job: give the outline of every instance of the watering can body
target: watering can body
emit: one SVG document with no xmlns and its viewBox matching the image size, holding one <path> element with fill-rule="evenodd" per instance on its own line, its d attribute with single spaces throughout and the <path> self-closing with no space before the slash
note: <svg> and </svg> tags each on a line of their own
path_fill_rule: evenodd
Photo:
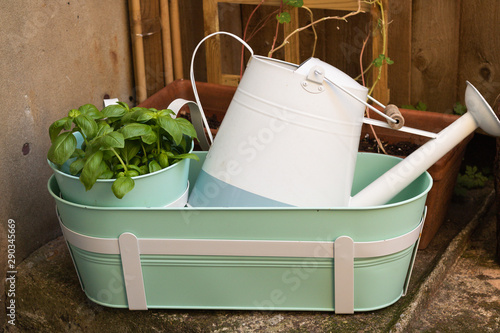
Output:
<svg viewBox="0 0 500 333">
<path fill-rule="evenodd" d="M 385 127 L 389 125 L 363 117 L 365 106 L 379 112 L 366 102 L 368 90 L 336 68 L 317 59 L 311 58 L 300 66 L 269 58 L 254 55 L 252 50 L 241 38 L 226 32 L 217 32 L 204 38 L 194 51 L 191 66 L 191 79 L 200 115 L 207 129 L 208 125 L 197 95 L 193 71 L 193 63 L 197 49 L 206 39 L 218 34 L 230 35 L 240 41 L 252 54 L 250 61 L 207 156 L 188 201 L 189 205 L 196 207 L 272 207 L 287 206 L 310 207 L 363 207 L 384 205 L 463 139 L 478 128 L 493 136 L 500 136 L 500 121 L 481 94 L 468 81 L 465 97 L 468 112 L 439 133 L 431 133 L 399 125 L 398 130 L 431 137 L 431 140 L 352 197 L 351 189 L 361 129 L 363 122 Z M 373 102 L 386 109 L 381 103 L 370 97 Z"/>
<path fill-rule="evenodd" d="M 268 206 L 330 207 L 348 206 L 364 111 L 365 107 L 328 82 L 332 80 L 362 99 L 366 99 L 367 89 L 339 70 L 317 59 L 311 58 L 300 66 L 265 57 L 252 56 L 205 161 L 189 200 L 191 206 L 219 207 L 238 206 L 263 207 Z"/>
</svg>

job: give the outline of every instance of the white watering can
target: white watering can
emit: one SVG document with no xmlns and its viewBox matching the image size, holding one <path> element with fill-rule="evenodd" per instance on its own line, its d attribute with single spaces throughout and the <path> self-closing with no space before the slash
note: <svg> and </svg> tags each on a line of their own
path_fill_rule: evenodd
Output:
<svg viewBox="0 0 500 333">
<path fill-rule="evenodd" d="M 367 97 L 386 110 L 385 106 L 368 96 L 368 90 L 336 68 L 315 58 L 311 58 L 299 66 L 275 59 L 254 55 L 252 49 L 237 36 L 224 32 L 217 32 L 204 38 L 195 49 L 191 64 L 191 79 L 197 103 L 201 111 L 201 120 L 208 130 L 208 124 L 198 97 L 193 71 L 193 63 L 197 50 L 205 40 L 217 34 L 229 35 L 241 42 L 251 53 L 251 58 L 214 141 L 209 130 L 210 149 L 189 199 L 189 206 L 228 207 L 234 206 L 261 207 L 293 206 L 304 207 L 364 207 L 384 204 L 396 195 L 478 127 L 494 136 L 500 136 L 500 123 L 488 104 L 475 88 L 468 82 L 465 98 L 468 112 L 438 134 L 428 132 L 403 126 L 403 119 L 397 113 L 392 118 L 366 103 Z M 432 139 L 353 197 L 350 196 L 361 131 L 363 122 L 431 137 Z M 390 124 L 363 117 L 366 106 L 386 117 Z"/>
</svg>

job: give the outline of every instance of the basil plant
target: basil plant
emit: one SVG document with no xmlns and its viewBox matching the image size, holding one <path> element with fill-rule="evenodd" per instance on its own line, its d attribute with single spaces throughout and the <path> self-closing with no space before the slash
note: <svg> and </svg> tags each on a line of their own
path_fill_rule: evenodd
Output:
<svg viewBox="0 0 500 333">
<path fill-rule="evenodd" d="M 76 109 L 70 110 L 67 116 L 52 123 L 49 129 L 50 138 L 52 143 L 47 155 L 48 159 L 59 167 L 71 159 L 75 159 L 70 165 L 70 174 L 78 176 L 88 192 L 99 179 L 115 179 L 112 186 L 112 191 L 117 198 L 123 198 L 135 185 L 133 177 L 155 172 L 174 164 L 186 158 L 199 159 L 195 154 L 190 153 L 193 138 L 196 138 L 196 132 L 192 124 L 184 118 L 173 118 L 174 112 L 168 109 L 163 110 L 137 107 L 130 109 L 126 103 L 118 102 L 118 104 L 108 106 L 100 111 L 92 104 L 85 104 Z M 83 136 L 83 143 L 81 147 L 77 147 L 77 140 L 73 133 L 78 132 Z"/>
</svg>

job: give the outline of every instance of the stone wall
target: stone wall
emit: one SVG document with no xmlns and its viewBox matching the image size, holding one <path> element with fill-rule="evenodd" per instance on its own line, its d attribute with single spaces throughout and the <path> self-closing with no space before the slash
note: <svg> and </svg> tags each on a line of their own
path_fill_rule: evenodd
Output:
<svg viewBox="0 0 500 333">
<path fill-rule="evenodd" d="M 45 243 L 59 235 L 60 231 L 55 213 L 55 204 L 47 190 L 47 181 L 52 173 L 46 161 L 46 153 L 50 144 L 48 129 L 51 122 L 66 115 L 69 110 L 86 103 L 92 103 L 101 108 L 103 96 L 108 95 L 128 102 L 133 99 L 133 75 L 127 1 L 92 1 L 62 0 L 52 1 L 35 0 L 31 1 L 10 1 L 3 3 L 0 13 L 0 156 L 0 187 L 2 191 L 0 198 L 0 275 L 5 282 L 6 271 L 16 269 L 7 265 L 7 223 L 9 219 L 15 221 L 15 266 L 31 253 Z M 0 328 L 5 321 L 5 306 L 0 309 Z M 5 301 L 5 287 L 3 282 L 0 286 L 0 300 Z"/>
</svg>

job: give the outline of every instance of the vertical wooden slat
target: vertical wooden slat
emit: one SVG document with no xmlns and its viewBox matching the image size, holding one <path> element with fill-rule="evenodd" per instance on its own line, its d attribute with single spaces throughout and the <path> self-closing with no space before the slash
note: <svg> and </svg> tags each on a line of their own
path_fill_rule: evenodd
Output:
<svg viewBox="0 0 500 333">
<path fill-rule="evenodd" d="M 325 21 L 324 33 L 321 32 L 322 28 L 319 24 L 318 29 L 320 42 L 324 45 L 324 61 L 336 67 L 352 77 L 356 77 L 361 73 L 361 69 L 359 60 L 364 41 L 371 32 L 371 16 L 369 12 L 365 14 L 359 14 L 348 18 L 347 22 L 336 20 Z M 363 66 L 365 70 L 372 60 L 371 45 L 374 39 L 370 38 L 363 54 Z M 329 15 L 343 16 L 348 12 L 342 11 L 325 11 L 324 15 Z M 317 50 L 321 52 L 322 46 Z M 370 85 L 368 80 L 365 84 Z M 320 57 L 321 53 L 317 56 Z"/>
<path fill-rule="evenodd" d="M 491 106 L 500 92 L 500 42 L 498 42 L 500 37 L 500 2 L 496 0 L 484 0 L 480 1 L 462 0 L 461 16 L 460 23 L 460 50 L 459 55 L 458 78 L 457 100 L 463 101 L 466 84 L 465 81 L 468 80 L 479 90 L 486 100 Z"/>
<path fill-rule="evenodd" d="M 182 52 L 181 41 L 180 22 L 179 5 L 178 0 L 170 0 L 171 24 L 172 27 L 173 51 L 174 75 L 175 79 L 179 79 L 183 78 L 183 67 Z"/>
<path fill-rule="evenodd" d="M 450 112 L 456 100 L 457 75 L 459 50 L 459 29 L 460 1 L 436 0 L 431 2 L 422 0 L 413 0 L 412 35 L 412 60 L 411 83 L 411 103 L 414 104 L 419 101 L 426 103 L 429 110 L 441 112 Z"/>
<path fill-rule="evenodd" d="M 173 47 L 179 47 L 182 51 L 183 78 L 189 78 L 189 72 L 193 51 L 197 44 L 204 36 L 204 15 L 203 8 L 201 0 L 183 0 L 178 2 L 179 16 L 182 20 L 182 23 L 180 27 L 181 41 L 182 41 L 181 45 Z M 206 81 L 206 72 L 205 47 L 199 50 L 197 57 L 197 60 L 194 64 L 194 68 L 197 80 L 202 81 Z"/>
<path fill-rule="evenodd" d="M 298 64 L 300 63 L 299 40 L 299 34 L 296 34 L 289 39 L 289 44 L 284 47 L 285 51 L 285 57 L 286 61 L 293 63 Z M 288 24 L 284 24 L 283 28 L 284 36 L 287 36 L 297 29 L 299 28 L 299 17 L 298 8 L 294 8 L 290 10 L 291 20 Z"/>
<path fill-rule="evenodd" d="M 141 0 L 141 20 L 143 40 L 146 80 L 146 84 L 147 96 L 151 96 L 159 90 L 164 87 L 164 76 L 163 55 L 160 10 L 159 0 Z"/>
<path fill-rule="evenodd" d="M 161 25 L 162 29 L 162 42 L 163 56 L 165 76 L 165 85 L 169 84 L 174 80 L 172 52 L 171 27 L 170 29 L 170 14 L 168 0 L 160 0 Z"/>
<path fill-rule="evenodd" d="M 136 98 L 139 103 L 143 101 L 147 98 L 145 66 L 144 51 L 142 32 L 142 30 L 140 0 L 130 0 L 129 3 L 130 16 L 132 28 L 132 39 L 134 62 L 135 82 Z"/>
<path fill-rule="evenodd" d="M 220 47 L 220 44 L 217 37 L 209 39 L 205 42 L 205 47 L 207 66 L 207 82 L 221 83 Z M 219 31 L 219 23 L 218 0 L 203 0 L 205 35 L 218 31 Z"/>
<path fill-rule="evenodd" d="M 230 74 L 239 75 L 240 71 L 242 44 L 233 39 L 228 37 L 223 37 L 220 39 L 221 59 L 221 70 L 223 74 Z M 243 36 L 244 23 L 241 19 L 241 6 L 238 4 L 233 4 L 221 3 L 219 6 L 219 29 L 222 31 L 228 31 L 233 33 L 238 36 Z"/>
<path fill-rule="evenodd" d="M 412 0 L 390 1 L 388 22 L 390 22 L 388 29 L 388 56 L 395 62 L 388 67 L 388 86 L 391 93 L 390 98 L 390 102 L 399 106 L 411 104 L 410 95 L 411 97 L 411 57 L 412 23 Z"/>
<path fill-rule="evenodd" d="M 494 161 L 494 172 L 493 172 L 495 180 L 494 184 L 495 188 L 496 196 L 496 239 L 497 243 L 496 250 L 496 260 L 500 265 L 500 203 L 500 143 L 500 138 L 496 138 L 496 153 Z M 494 110 L 497 117 L 500 117 L 500 93 L 496 99 L 494 106 Z"/>
</svg>

